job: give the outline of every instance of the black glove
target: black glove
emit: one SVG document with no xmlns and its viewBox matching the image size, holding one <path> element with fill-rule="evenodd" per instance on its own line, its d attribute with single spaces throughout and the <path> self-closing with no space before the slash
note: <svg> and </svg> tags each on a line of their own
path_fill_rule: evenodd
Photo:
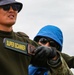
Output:
<svg viewBox="0 0 74 75">
<path fill-rule="evenodd" d="M 35 51 L 35 54 L 32 58 L 31 64 L 32 63 L 34 65 L 36 65 L 42 67 L 46 67 L 47 65 L 47 60 L 49 60 L 53 58 L 57 55 L 56 50 L 56 49 L 52 47 L 40 46 L 38 47 L 37 47 Z"/>
</svg>

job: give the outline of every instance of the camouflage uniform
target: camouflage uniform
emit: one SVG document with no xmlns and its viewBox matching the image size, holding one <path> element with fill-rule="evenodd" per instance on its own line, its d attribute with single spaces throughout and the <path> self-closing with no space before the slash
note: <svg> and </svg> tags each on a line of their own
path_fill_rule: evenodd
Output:
<svg viewBox="0 0 74 75">
<path fill-rule="evenodd" d="M 0 31 L 0 75 L 28 75 L 28 66 L 30 63 L 31 59 L 32 58 L 28 56 L 17 52 L 11 50 L 4 47 L 3 39 L 6 38 L 10 38 L 15 40 L 19 40 L 20 41 L 29 43 L 37 47 L 39 45 L 29 39 L 24 37 L 25 38 L 20 37 L 15 33 L 13 31 L 11 32 L 4 32 Z M 63 61 L 62 57 L 60 63 L 62 60 L 62 64 L 59 65 L 55 67 L 51 67 L 54 65 L 48 64 L 52 71 L 52 75 L 74 75 L 69 72 L 70 71 L 66 65 L 65 64 L 64 59 Z"/>
<path fill-rule="evenodd" d="M 62 56 L 66 62 L 69 68 L 74 68 L 74 56 L 70 56 L 64 53 L 61 53 Z"/>
<path fill-rule="evenodd" d="M 69 68 L 62 56 L 60 55 L 62 63 L 60 66 L 55 68 L 56 69 L 50 68 L 52 69 L 52 73 L 49 72 L 49 75 L 74 75 L 70 69 Z M 54 67 L 54 66 L 53 65 L 53 67 Z"/>
<path fill-rule="evenodd" d="M 31 57 L 25 55 L 11 50 L 5 48 L 3 43 L 3 39 L 5 38 L 9 38 L 21 41 L 23 41 L 23 38 L 20 37 L 15 34 L 17 33 L 12 32 L 8 32 L 10 33 L 0 31 L 0 75 L 28 75 L 28 69 L 27 71 L 28 67 L 28 66 L 30 63 Z M 34 44 L 34 45 L 36 44 L 32 42 L 32 43 L 31 42 L 29 39 L 24 38 L 24 42 L 28 42 L 32 44 Z"/>
<path fill-rule="evenodd" d="M 63 57 L 69 68 L 74 68 L 74 56 L 70 56 L 67 54 L 60 52 L 61 56 Z M 24 38 L 25 37 L 29 38 L 28 35 L 22 32 L 17 32 L 16 34 L 21 37 Z"/>
<path fill-rule="evenodd" d="M 40 29 L 36 35 L 33 40 L 37 42 L 42 45 L 50 47 L 55 47 L 60 53 L 58 54 L 62 54 L 59 56 L 65 58 L 60 60 L 64 61 L 65 60 L 69 67 L 69 68 L 73 68 L 74 66 L 74 57 L 71 57 L 66 54 L 62 53 L 60 52 L 62 52 L 63 42 L 63 34 L 61 30 L 61 29 L 54 25 L 46 25 Z M 38 74 L 42 72 L 43 71 L 43 67 L 41 68 L 42 67 L 37 67 L 32 65 L 30 66 L 29 67 L 29 75 L 34 75 L 34 73 Z M 60 70 L 59 71 L 55 71 L 55 72 L 54 71 L 50 73 L 53 73 L 53 75 L 57 75 L 55 74 L 57 72 L 58 75 L 62 74 L 61 73 L 60 71 L 64 70 L 65 71 L 69 71 L 67 70 L 65 69 L 67 68 L 60 67 Z M 45 71 L 43 75 L 47 75 L 49 74 L 45 74 L 47 73 Z M 40 70 L 38 69 L 42 69 L 42 71 Z M 68 75 L 69 72 L 66 74 Z M 53 54 L 55 53 L 53 52 L 52 52 Z M 63 67 L 63 62 L 62 65 Z M 53 67 L 55 66 L 54 64 Z M 56 68 L 58 68 L 57 66 Z M 50 57 L 50 59 L 51 59 L 51 58 Z M 51 63 L 52 65 L 52 62 Z M 54 62 L 53 61 L 53 63 L 54 63 Z M 52 67 L 52 66 L 51 65 L 51 67 Z M 63 68 L 63 69 L 62 70 L 62 68 Z M 65 73 L 64 72 L 64 74 L 65 74 Z"/>
</svg>

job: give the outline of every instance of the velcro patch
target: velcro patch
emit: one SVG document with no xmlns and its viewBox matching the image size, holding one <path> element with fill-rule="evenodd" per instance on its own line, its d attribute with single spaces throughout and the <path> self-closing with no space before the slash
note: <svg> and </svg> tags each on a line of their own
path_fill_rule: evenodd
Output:
<svg viewBox="0 0 74 75">
<path fill-rule="evenodd" d="M 28 52 L 27 48 L 28 44 L 26 43 L 15 40 L 7 38 L 4 38 L 3 42 L 6 49 L 7 47 L 9 50 L 13 50 L 21 53 L 29 55 L 28 54 Z"/>
</svg>

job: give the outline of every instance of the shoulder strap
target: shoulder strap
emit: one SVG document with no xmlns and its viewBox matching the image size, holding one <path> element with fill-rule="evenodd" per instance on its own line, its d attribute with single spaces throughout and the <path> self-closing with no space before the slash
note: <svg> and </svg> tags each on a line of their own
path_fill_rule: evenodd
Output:
<svg viewBox="0 0 74 75">
<path fill-rule="evenodd" d="M 30 38 L 29 40 L 29 36 L 23 32 L 16 32 L 16 35 L 20 38 L 25 42 L 29 43 L 35 46 L 36 47 L 40 46 L 38 45 L 40 44 L 37 44 L 34 40 L 33 42 Z"/>
<path fill-rule="evenodd" d="M 28 43 L 29 42 L 30 44 L 30 41 L 28 35 L 27 35 L 23 32 L 13 32 L 12 36 L 13 34 L 13 39 L 17 40 Z"/>
<path fill-rule="evenodd" d="M 29 36 L 23 32 L 17 32 L 16 34 L 21 37 L 25 37 L 29 38 Z"/>
</svg>

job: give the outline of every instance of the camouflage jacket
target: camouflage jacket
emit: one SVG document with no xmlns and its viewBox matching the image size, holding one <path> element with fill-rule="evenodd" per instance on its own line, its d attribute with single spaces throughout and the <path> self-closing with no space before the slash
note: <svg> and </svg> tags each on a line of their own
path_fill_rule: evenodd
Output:
<svg viewBox="0 0 74 75">
<path fill-rule="evenodd" d="M 56 67 L 54 67 L 54 66 L 50 64 L 52 70 L 51 74 L 49 71 L 49 75 L 74 75 L 70 69 L 65 61 L 61 55 L 60 54 L 61 63 L 62 61 L 61 65 L 60 65 Z"/>
<path fill-rule="evenodd" d="M 63 57 L 67 64 L 69 68 L 74 68 L 74 56 L 69 56 L 69 55 L 64 53 L 60 53 L 62 57 Z M 24 38 L 25 37 L 29 38 L 28 35 L 22 32 L 17 32 L 17 35 Z"/>
<path fill-rule="evenodd" d="M 7 46 L 7 44 L 13 47 L 13 45 L 16 39 L 18 42 L 18 40 L 22 42 L 28 43 L 34 45 L 36 48 L 38 45 L 38 44 L 28 38 L 24 37 L 19 37 L 16 33 L 12 31 L 13 32 L 4 32 L 0 31 L 0 75 L 28 75 L 28 65 L 30 64 L 31 58 L 31 57 L 25 54 L 23 54 L 20 52 L 11 50 L 10 48 L 7 48 L 6 44 Z M 63 62 L 61 64 L 55 67 L 52 66 L 54 65 L 48 64 L 48 67 L 50 67 L 52 71 L 52 75 L 74 75 L 70 73 L 70 71 L 65 62 L 61 56 L 60 54 L 61 61 L 59 62 Z M 11 39 L 9 43 L 5 43 L 4 37 L 5 38 L 13 39 L 14 40 L 12 43 Z M 16 44 L 17 48 L 21 48 L 19 47 L 21 46 L 17 45 Z"/>
</svg>

